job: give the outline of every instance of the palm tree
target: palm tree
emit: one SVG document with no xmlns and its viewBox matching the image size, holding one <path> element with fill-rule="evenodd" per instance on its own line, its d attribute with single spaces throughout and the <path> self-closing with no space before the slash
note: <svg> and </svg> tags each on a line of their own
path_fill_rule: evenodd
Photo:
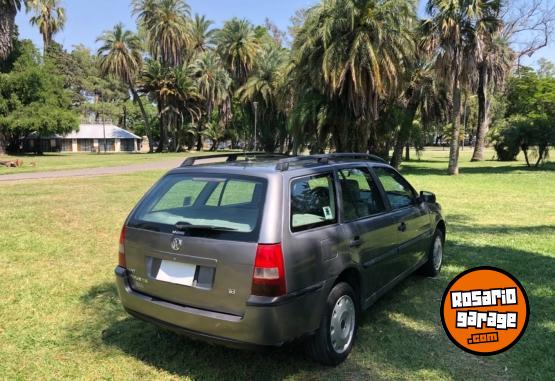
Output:
<svg viewBox="0 0 555 381">
<path fill-rule="evenodd" d="M 217 148 L 219 142 L 224 136 L 224 131 L 218 123 L 207 123 L 206 127 L 202 133 L 204 137 L 208 138 L 212 141 L 212 145 L 210 149 L 210 151 L 215 151 Z"/>
<path fill-rule="evenodd" d="M 164 67 L 175 67 L 180 65 L 184 62 L 187 55 L 187 51 L 192 43 L 188 22 L 190 14 L 190 8 L 184 0 L 133 0 L 133 13 L 137 15 L 140 26 L 146 32 L 148 49 L 154 59 L 159 60 Z"/>
<path fill-rule="evenodd" d="M 180 148 L 179 140 L 182 128 L 189 121 L 194 122 L 199 116 L 199 104 L 201 99 L 196 82 L 193 77 L 193 70 L 186 65 L 174 68 L 167 68 L 163 66 L 157 61 L 151 60 L 147 64 L 140 82 L 140 91 L 151 96 L 158 106 L 158 116 L 160 120 L 160 143 L 158 147 L 158 151 L 164 151 L 168 149 L 168 134 L 172 132 L 174 137 L 172 145 L 175 150 Z"/>
<path fill-rule="evenodd" d="M 297 31 L 293 49 L 298 68 L 305 73 L 298 76 L 302 83 L 310 83 L 317 88 L 331 100 L 339 99 L 352 114 L 357 125 L 356 134 L 355 145 L 349 148 L 361 151 L 367 150 L 370 122 L 378 116 L 378 101 L 398 92 L 406 61 L 412 59 L 414 43 L 410 32 L 416 19 L 414 3 L 409 0 L 325 0 L 307 11 L 305 24 Z"/>
<path fill-rule="evenodd" d="M 503 87 L 512 68 L 515 57 L 514 53 L 510 48 L 507 40 L 497 34 L 495 35 L 486 35 L 483 39 L 484 46 L 481 52 L 480 60 L 478 64 L 478 85 L 477 89 L 478 101 L 478 121 L 475 147 L 471 161 L 480 161 L 484 160 L 485 140 L 486 134 L 488 133 L 491 122 L 491 117 L 490 113 L 491 105 L 490 95 L 493 91 L 498 90 Z"/>
<path fill-rule="evenodd" d="M 141 41 L 138 36 L 129 30 L 125 30 L 123 24 L 120 23 L 115 26 L 113 30 L 104 32 L 96 41 L 101 42 L 102 46 L 98 50 L 98 55 L 100 62 L 100 68 L 103 74 L 113 77 L 123 82 L 129 89 L 133 97 L 134 101 L 138 103 L 145 125 L 146 131 L 150 132 L 149 118 L 146 112 L 142 101 L 136 89 L 135 82 L 142 69 L 143 64 L 141 52 Z M 149 141 L 153 140 L 149 135 Z"/>
<path fill-rule="evenodd" d="M 224 24 L 223 28 L 216 33 L 217 50 L 221 57 L 225 66 L 238 86 L 240 86 L 245 83 L 251 71 L 255 65 L 257 57 L 260 47 L 260 43 L 256 37 L 254 29 L 251 23 L 246 20 L 242 20 L 235 18 Z"/>
<path fill-rule="evenodd" d="M 15 18 L 17 13 L 21 8 L 22 0 L 0 0 L 0 62 L 6 59 L 11 52 L 13 39 L 15 31 Z"/>
<path fill-rule="evenodd" d="M 445 112 L 449 105 L 447 92 L 442 82 L 437 80 L 433 68 L 430 67 L 427 60 L 428 56 L 421 54 L 421 58 L 411 70 L 411 77 L 406 90 L 403 95 L 401 103 L 404 103 L 403 112 L 400 122 L 400 127 L 396 139 L 390 163 L 393 167 L 397 168 L 401 165 L 403 148 L 409 144 L 411 132 L 413 125 L 417 122 L 416 117 L 418 112 L 425 125 L 429 125 L 432 121 L 443 120 Z"/>
<path fill-rule="evenodd" d="M 46 54 L 55 34 L 63 29 L 66 21 L 65 13 L 65 9 L 60 6 L 60 0 L 28 0 L 27 4 L 30 11 L 34 13 L 30 20 L 31 24 L 38 27 L 43 39 L 43 49 L 45 54 Z"/>
<path fill-rule="evenodd" d="M 206 51 L 211 48 L 213 43 L 216 30 L 211 28 L 213 21 L 206 19 L 205 15 L 201 16 L 195 13 L 195 16 L 191 23 L 191 35 L 192 43 L 191 47 L 193 52 L 196 54 L 200 54 Z"/>
<path fill-rule="evenodd" d="M 452 131 L 449 159 L 448 173 L 456 176 L 459 172 L 458 164 L 461 117 L 461 94 L 463 89 L 468 88 L 475 72 L 479 34 L 485 34 L 492 33 L 497 29 L 499 21 L 493 15 L 498 14 L 500 4 L 498 0 L 487 1 L 479 0 L 429 0 L 425 9 L 431 17 L 423 22 L 423 45 L 427 51 L 432 52 L 435 56 L 435 61 L 438 75 L 449 85 L 453 101 L 451 117 Z"/>
<path fill-rule="evenodd" d="M 203 99 L 204 106 L 204 114 L 208 122 L 212 115 L 214 109 L 230 102 L 231 94 L 230 90 L 231 84 L 231 79 L 228 73 L 223 67 L 219 57 L 215 52 L 207 51 L 198 57 L 193 66 L 194 75 L 197 82 L 199 92 Z M 197 150 L 201 150 L 203 145 L 202 140 L 202 133 L 203 123 L 202 117 L 198 124 L 197 143 Z"/>
<path fill-rule="evenodd" d="M 154 101 L 157 105 L 157 112 L 159 120 L 159 133 L 160 139 L 157 151 L 161 152 L 167 149 L 167 131 L 164 119 L 163 110 L 163 104 L 166 92 L 166 88 L 168 87 L 167 78 L 169 69 L 162 66 L 159 61 L 151 60 L 147 62 L 147 63 L 138 82 L 139 91 L 144 94 L 148 94 L 152 101 Z"/>
<path fill-rule="evenodd" d="M 257 130 L 261 135 L 261 143 L 266 150 L 272 152 L 274 151 L 278 143 L 283 143 L 286 134 L 285 115 L 285 106 L 283 101 L 282 92 L 284 88 L 285 78 L 285 66 L 288 58 L 286 49 L 272 45 L 267 45 L 261 50 L 256 68 L 252 72 L 248 80 L 242 87 L 238 89 L 236 94 L 243 103 L 249 106 L 258 101 L 258 112 L 261 128 Z"/>
</svg>

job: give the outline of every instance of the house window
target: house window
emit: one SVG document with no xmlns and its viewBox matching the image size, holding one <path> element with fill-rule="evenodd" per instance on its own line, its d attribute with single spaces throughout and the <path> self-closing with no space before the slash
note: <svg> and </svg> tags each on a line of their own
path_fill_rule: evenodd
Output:
<svg viewBox="0 0 555 381">
<path fill-rule="evenodd" d="M 72 140 L 70 139 L 63 139 L 62 142 L 62 151 L 65 152 L 72 152 L 73 148 L 72 145 Z"/>
<path fill-rule="evenodd" d="M 81 152 L 91 152 L 93 147 L 93 139 L 79 139 L 78 142 L 78 151 Z"/>
<path fill-rule="evenodd" d="M 110 152 L 114 152 L 115 150 L 115 139 L 98 139 L 98 148 L 99 152 L 105 152 L 103 151 Z"/>
<path fill-rule="evenodd" d="M 134 139 L 123 139 L 122 138 L 120 148 L 121 146 L 121 151 L 130 152 L 134 151 L 135 150 Z"/>
</svg>

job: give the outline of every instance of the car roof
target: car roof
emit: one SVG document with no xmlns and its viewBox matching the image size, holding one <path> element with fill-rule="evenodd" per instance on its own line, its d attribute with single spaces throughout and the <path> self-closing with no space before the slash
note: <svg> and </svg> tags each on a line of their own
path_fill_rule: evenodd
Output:
<svg viewBox="0 0 555 381">
<path fill-rule="evenodd" d="M 317 169 L 335 167 L 340 165 L 359 164 L 383 166 L 389 167 L 388 163 L 376 156 L 366 154 L 350 153 L 297 156 L 291 156 L 278 154 L 252 153 L 233 153 L 229 154 L 225 154 L 198 156 L 187 158 L 181 166 L 171 171 L 170 173 L 195 172 L 227 172 L 235 174 L 264 175 L 295 172 L 303 171 L 309 169 Z M 245 160 L 237 160 L 242 156 Z"/>
</svg>

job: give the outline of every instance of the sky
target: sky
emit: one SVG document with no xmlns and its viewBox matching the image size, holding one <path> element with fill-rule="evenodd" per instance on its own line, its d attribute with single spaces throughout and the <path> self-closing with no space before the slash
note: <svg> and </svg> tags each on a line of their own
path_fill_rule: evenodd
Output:
<svg viewBox="0 0 555 381">
<path fill-rule="evenodd" d="M 64 30 L 55 36 L 55 40 L 63 45 L 66 49 L 71 50 L 73 46 L 81 43 L 95 51 L 98 46 L 95 40 L 103 31 L 112 29 L 115 24 L 122 22 L 128 29 L 135 29 L 135 19 L 131 16 L 130 0 L 62 0 L 62 5 L 66 10 L 67 22 Z M 257 25 L 263 24 L 266 18 L 271 19 L 281 30 L 286 30 L 290 23 L 290 19 L 296 10 L 309 7 L 318 0 L 283 0 L 279 1 L 267 0 L 188 0 L 193 14 L 197 13 L 206 15 L 210 20 L 214 21 L 216 27 L 221 26 L 224 21 L 234 17 L 245 18 Z M 32 40 L 41 48 L 42 40 L 37 28 L 29 25 L 29 16 L 23 12 L 19 12 L 16 21 L 22 38 L 28 38 Z M 551 45 L 539 51 L 530 59 L 523 59 L 522 64 L 533 65 L 539 58 L 543 57 L 555 62 L 555 40 Z M 420 1 L 419 14 L 423 15 L 423 9 L 424 1 Z"/>
</svg>

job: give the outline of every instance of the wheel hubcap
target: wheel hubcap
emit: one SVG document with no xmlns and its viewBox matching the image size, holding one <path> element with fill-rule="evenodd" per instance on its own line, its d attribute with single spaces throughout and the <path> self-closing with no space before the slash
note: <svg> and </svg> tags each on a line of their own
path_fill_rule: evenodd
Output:
<svg viewBox="0 0 555 381">
<path fill-rule="evenodd" d="M 342 353 L 348 349 L 352 341 L 355 327 L 355 306 L 353 300 L 347 295 L 343 295 L 337 302 L 334 307 L 330 321 L 330 336 L 332 345 L 335 352 Z"/>
<path fill-rule="evenodd" d="M 443 252 L 442 245 L 442 241 L 440 237 L 436 237 L 435 242 L 434 240 L 433 255 L 433 265 L 435 270 L 439 270 L 441 266 L 442 262 L 442 255 L 443 257 L 442 250 Z"/>
</svg>

